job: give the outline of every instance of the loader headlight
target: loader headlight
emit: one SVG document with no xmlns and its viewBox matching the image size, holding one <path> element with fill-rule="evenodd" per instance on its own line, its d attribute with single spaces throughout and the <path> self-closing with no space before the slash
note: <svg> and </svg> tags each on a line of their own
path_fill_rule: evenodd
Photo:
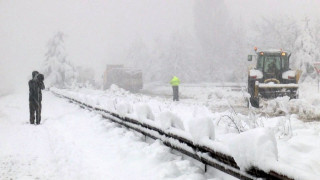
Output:
<svg viewBox="0 0 320 180">
<path fill-rule="evenodd" d="M 260 52 L 260 55 L 264 55 L 264 53 L 262 52 Z"/>
<path fill-rule="evenodd" d="M 281 55 L 284 56 L 287 54 L 284 52 L 282 52 Z"/>
</svg>

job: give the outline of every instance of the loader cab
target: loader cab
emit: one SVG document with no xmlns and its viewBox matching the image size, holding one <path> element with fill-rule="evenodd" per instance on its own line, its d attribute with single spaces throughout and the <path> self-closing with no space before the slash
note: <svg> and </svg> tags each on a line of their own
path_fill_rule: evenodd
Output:
<svg viewBox="0 0 320 180">
<path fill-rule="evenodd" d="M 289 62 L 290 54 L 286 52 L 280 51 L 259 51 L 261 52 L 257 52 L 257 62 L 256 69 L 261 71 L 263 74 L 264 79 L 268 79 L 273 78 L 278 80 L 282 79 L 282 73 L 289 70 Z"/>
<path fill-rule="evenodd" d="M 254 55 L 256 61 L 256 65 L 254 68 L 250 68 L 248 72 L 248 93 L 250 94 L 250 98 L 248 102 L 248 108 L 250 103 L 254 107 L 259 107 L 260 98 L 269 99 L 278 97 L 283 96 L 288 96 L 292 99 L 298 97 L 298 85 L 297 83 L 301 74 L 299 70 L 290 70 L 289 65 L 290 53 L 285 51 L 279 50 L 258 51 L 255 48 L 256 55 Z M 248 57 L 248 61 L 252 60 L 252 55 Z"/>
</svg>

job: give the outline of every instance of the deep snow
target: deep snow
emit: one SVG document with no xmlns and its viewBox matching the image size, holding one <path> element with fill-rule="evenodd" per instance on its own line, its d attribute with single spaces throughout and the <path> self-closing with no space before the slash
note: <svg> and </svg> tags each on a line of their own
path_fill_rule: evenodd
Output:
<svg viewBox="0 0 320 180">
<path fill-rule="evenodd" d="M 281 116 L 266 116 L 249 108 L 248 115 L 232 111 L 214 112 L 208 105 L 197 99 L 186 99 L 182 98 L 180 102 L 172 102 L 172 100 L 164 97 L 152 97 L 139 94 L 133 94 L 113 86 L 110 90 L 102 91 L 85 89 L 63 90 L 53 89 L 58 92 L 79 100 L 101 108 L 117 112 L 117 103 L 125 101 L 132 107 L 142 103 L 149 106 L 155 117 L 155 121 L 148 120 L 151 124 L 161 126 L 159 123 L 159 115 L 164 112 L 168 111 L 174 114 L 182 120 L 185 130 L 181 132 L 170 128 L 171 132 L 179 133 L 187 138 L 193 138 L 194 143 L 201 143 L 227 154 L 232 154 L 240 162 L 243 169 L 251 165 L 256 165 L 260 168 L 266 170 L 273 169 L 281 173 L 287 174 L 298 179 L 315 179 L 320 176 L 320 157 L 317 153 L 320 149 L 320 122 L 305 122 L 300 119 L 299 114 L 285 114 Z M 215 136 L 211 140 L 201 136 L 207 136 L 200 131 L 196 136 L 192 135 L 194 131 L 190 131 L 189 122 L 204 117 L 208 117 L 214 125 Z M 133 111 L 125 115 L 137 119 L 142 112 L 136 112 L 133 107 Z M 225 92 L 222 90 L 216 90 L 221 92 L 224 100 L 229 101 L 227 94 L 232 92 Z M 241 138 L 242 133 L 239 136 L 239 131 L 246 133 L 253 130 L 252 135 L 248 136 L 242 135 L 248 138 Z M 238 90 L 238 93 L 233 94 L 234 100 L 244 98 Z M 259 134 L 260 131 L 254 131 L 256 128 L 262 128 L 265 133 Z M 257 140 L 250 142 L 250 136 L 257 136 Z M 217 101 L 218 105 L 214 105 L 215 99 L 212 99 L 213 106 L 220 106 L 222 101 Z M 241 149 L 237 151 L 235 143 L 229 143 L 234 140 Z M 244 152 L 246 153 L 234 153 L 235 151 Z M 192 90 L 187 93 L 191 93 L 196 91 Z M 281 102 L 282 98 L 275 101 Z M 201 122 L 196 125 L 201 127 Z M 258 158 L 265 155 L 264 159 Z M 237 139 L 242 141 L 236 141 Z"/>
<path fill-rule="evenodd" d="M 218 173 L 204 173 L 201 164 L 196 166 L 197 162 L 172 154 L 171 150 L 163 145 L 158 141 L 146 143 L 140 135 L 102 119 L 99 115 L 80 108 L 54 96 L 50 92 L 45 92 L 43 106 L 43 124 L 39 126 L 32 126 L 28 124 L 28 107 L 27 94 L 14 94 L 0 97 L 0 175 L 6 179 L 113 179 L 197 179 L 214 178 Z M 232 95 L 232 91 L 226 92 L 222 89 L 213 89 L 212 91 L 221 93 L 217 100 L 213 97 L 208 105 L 201 100 L 206 98 L 204 93 L 199 95 L 195 89 L 185 92 L 196 97 L 186 99 L 182 98 L 180 102 L 174 102 L 170 99 L 163 97 L 152 97 L 140 94 L 132 94 L 116 87 L 105 91 L 82 89 L 64 90 L 52 89 L 56 91 L 93 105 L 150 123 L 171 132 L 193 139 L 195 143 L 201 143 L 218 150 L 234 156 L 243 169 L 251 165 L 256 165 L 265 170 L 274 169 L 285 174 L 289 174 L 298 179 L 317 179 L 320 175 L 320 137 L 320 125 L 319 121 L 305 122 L 299 114 L 289 113 L 279 116 L 269 117 L 250 109 L 246 115 L 229 110 L 216 112 L 211 107 L 220 107 L 223 101 L 235 101 L 243 98 L 241 90 Z M 208 117 L 214 126 L 206 133 L 201 132 L 194 134 L 190 127 L 191 121 Z M 288 112 L 285 98 L 278 98 L 274 106 L 269 102 L 271 107 Z M 296 101 L 305 101 L 310 104 L 306 99 L 311 97 L 306 96 Z M 160 123 L 166 116 L 171 118 L 168 122 Z M 218 175 L 224 179 L 229 179 L 224 175 Z M 250 141 L 252 136 L 256 136 L 254 141 Z M 192 126 L 201 126 L 201 122 L 197 124 Z M 313 100 L 319 99 L 316 95 Z M 209 134 L 214 130 L 214 135 Z M 204 91 L 210 92 L 210 88 Z M 256 131 L 256 127 L 262 129 Z M 239 130 L 244 133 L 239 134 Z"/>
</svg>

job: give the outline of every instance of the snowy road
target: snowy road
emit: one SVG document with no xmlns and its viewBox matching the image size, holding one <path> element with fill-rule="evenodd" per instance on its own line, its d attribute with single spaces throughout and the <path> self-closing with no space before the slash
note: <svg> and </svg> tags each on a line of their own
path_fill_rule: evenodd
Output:
<svg viewBox="0 0 320 180">
<path fill-rule="evenodd" d="M 43 124 L 39 126 L 28 125 L 28 103 L 26 94 L 17 94 L 0 97 L 0 179 L 167 179 L 206 179 L 202 170 L 191 162 L 171 153 L 171 150 L 157 141 L 150 144 L 142 141 L 140 135 L 119 127 L 115 124 L 102 119 L 99 115 L 89 112 L 54 96 L 51 93 L 45 92 L 43 106 Z"/>
</svg>

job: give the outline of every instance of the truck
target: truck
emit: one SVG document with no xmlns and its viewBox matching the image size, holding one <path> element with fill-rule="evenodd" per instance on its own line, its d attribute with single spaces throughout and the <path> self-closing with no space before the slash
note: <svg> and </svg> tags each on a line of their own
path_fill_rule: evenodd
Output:
<svg viewBox="0 0 320 180">
<path fill-rule="evenodd" d="M 248 61 L 252 61 L 253 57 L 255 57 L 256 62 L 254 66 L 248 69 L 248 83 L 247 85 L 250 96 L 249 103 L 254 107 L 259 108 L 259 103 L 261 98 L 269 99 L 284 96 L 288 96 L 292 99 L 298 98 L 298 84 L 301 73 L 301 70 L 292 70 L 290 67 L 290 59 L 291 53 L 287 51 L 279 50 L 258 50 L 255 48 L 255 55 L 248 55 Z"/>
<path fill-rule="evenodd" d="M 106 89 L 110 88 L 111 85 L 114 84 L 126 90 L 133 92 L 137 92 L 142 89 L 143 86 L 142 71 L 138 69 L 124 67 L 124 65 L 107 65 L 103 78 L 103 88 Z"/>
</svg>

